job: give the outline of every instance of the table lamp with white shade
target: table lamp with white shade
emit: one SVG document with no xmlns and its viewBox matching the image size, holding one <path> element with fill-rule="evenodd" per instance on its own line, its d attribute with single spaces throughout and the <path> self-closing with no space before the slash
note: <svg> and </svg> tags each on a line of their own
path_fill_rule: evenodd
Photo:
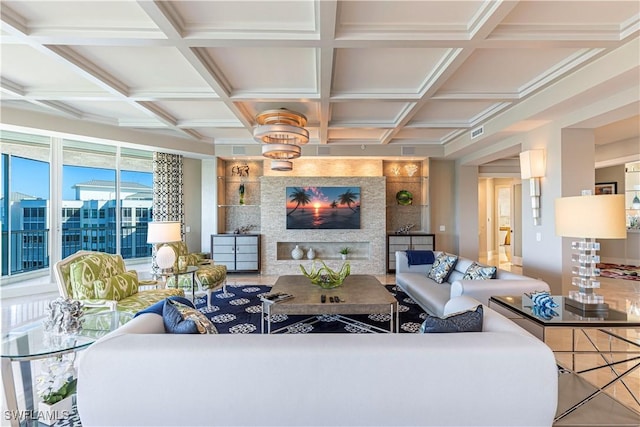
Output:
<svg viewBox="0 0 640 427">
<path fill-rule="evenodd" d="M 601 271 L 596 267 L 601 258 L 597 253 L 601 246 L 595 239 L 626 239 L 625 206 L 624 195 L 591 195 L 589 191 L 585 191 L 582 196 L 558 198 L 555 202 L 555 222 L 556 236 L 581 238 L 581 240 L 572 242 L 572 260 L 574 264 L 572 268 L 572 285 L 577 286 L 579 291 L 569 291 L 569 297 L 565 299 L 565 304 L 583 312 L 604 311 L 608 310 L 608 306 L 604 301 L 604 297 L 597 294 L 593 291 L 601 286 L 598 277 Z"/>
<path fill-rule="evenodd" d="M 181 241 L 181 223 L 178 221 L 156 221 L 148 223 L 148 228 L 147 243 L 152 244 L 165 244 L 158 248 L 155 257 L 156 264 L 160 269 L 165 270 L 172 268 L 176 259 L 176 255 L 173 249 L 165 243 Z"/>
</svg>

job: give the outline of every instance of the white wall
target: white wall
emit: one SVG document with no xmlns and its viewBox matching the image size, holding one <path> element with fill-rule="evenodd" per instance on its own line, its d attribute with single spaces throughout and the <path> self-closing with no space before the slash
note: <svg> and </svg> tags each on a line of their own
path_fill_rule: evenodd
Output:
<svg viewBox="0 0 640 427">
<path fill-rule="evenodd" d="M 201 250 L 201 227 L 202 221 L 201 210 L 201 203 L 202 203 L 200 187 L 201 183 L 201 161 L 195 159 L 183 158 L 183 195 L 185 219 L 185 230 L 187 230 L 185 239 L 187 246 L 191 252 L 196 252 Z"/>
<path fill-rule="evenodd" d="M 200 236 L 201 234 L 200 247 L 202 252 L 211 252 L 211 240 L 210 236 L 217 233 L 218 216 L 217 199 L 217 195 L 219 187 L 219 181 L 217 178 L 217 174 L 219 159 L 205 159 L 201 161 L 201 181 L 200 185 L 201 205 L 201 223 Z"/>
<path fill-rule="evenodd" d="M 456 197 L 456 191 L 464 192 L 465 190 L 456 186 L 456 170 L 454 161 L 431 159 L 430 163 L 429 180 L 431 227 L 432 233 L 436 235 L 436 250 L 452 253 L 458 253 L 458 246 L 459 234 L 456 228 L 457 221 L 456 214 L 456 200 L 460 200 L 460 197 Z M 473 201 L 477 205 L 477 185 L 476 188 L 476 195 Z M 477 223 L 477 217 L 473 219 Z M 442 226 L 445 230 L 441 231 Z"/>
<path fill-rule="evenodd" d="M 479 230 L 478 219 L 479 215 L 478 192 L 478 166 L 465 166 L 458 169 L 457 184 L 455 190 L 457 207 L 458 207 L 456 214 L 457 231 L 461 236 L 465 235 L 465 239 L 459 239 L 458 248 L 458 252 L 461 256 L 472 259 L 477 259 L 478 255 L 479 241 Z"/>
</svg>

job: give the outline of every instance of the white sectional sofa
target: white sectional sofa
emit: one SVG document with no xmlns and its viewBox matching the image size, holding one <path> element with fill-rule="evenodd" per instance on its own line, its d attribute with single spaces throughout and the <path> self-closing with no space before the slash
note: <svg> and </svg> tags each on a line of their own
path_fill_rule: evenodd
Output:
<svg viewBox="0 0 640 427">
<path fill-rule="evenodd" d="M 111 334 L 102 338 L 85 351 L 80 361 L 77 404 L 83 426 L 446 426 L 552 426 L 557 404 L 557 369 L 553 354 L 546 345 L 495 311 L 484 306 L 483 332 L 436 334 L 362 334 L 254 335 L 165 335 L 162 316 L 150 313 L 139 316 Z M 476 306 L 478 302 L 467 296 L 450 300 L 445 307 L 445 312 L 456 312 Z"/>
<path fill-rule="evenodd" d="M 427 277 L 433 264 L 427 264 L 409 265 L 406 251 L 396 251 L 396 284 L 417 302 L 428 313 L 439 316 L 443 316 L 445 304 L 453 297 L 463 295 L 468 295 L 487 305 L 490 296 L 501 296 L 520 295 L 534 291 L 549 291 L 550 289 L 547 283 L 539 280 L 498 269 L 495 279 L 487 280 L 462 280 L 464 274 L 473 261 L 463 257 L 459 257 L 447 281 L 440 284 Z M 433 251 L 436 257 L 442 252 Z"/>
</svg>

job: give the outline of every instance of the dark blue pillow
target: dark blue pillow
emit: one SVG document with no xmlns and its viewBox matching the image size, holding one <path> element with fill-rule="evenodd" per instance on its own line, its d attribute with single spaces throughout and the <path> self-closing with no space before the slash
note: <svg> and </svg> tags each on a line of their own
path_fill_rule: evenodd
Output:
<svg viewBox="0 0 640 427">
<path fill-rule="evenodd" d="M 146 313 L 154 313 L 163 316 L 163 310 L 165 303 L 166 299 L 174 300 L 186 305 L 191 306 L 189 307 L 195 308 L 192 302 L 186 298 L 179 296 L 171 296 L 156 303 L 140 311 L 133 316 L 136 317 L 141 314 Z"/>
<path fill-rule="evenodd" d="M 191 320 L 186 320 L 176 306 L 175 306 L 167 301 L 163 306 L 163 310 L 162 315 L 166 333 L 187 334 L 198 334 L 199 332 L 198 328 L 195 322 Z"/>
<path fill-rule="evenodd" d="M 163 309 L 163 320 L 165 328 L 165 332 L 177 334 L 217 334 L 217 330 L 212 322 L 200 311 L 192 307 L 173 300 L 167 299 Z"/>
<path fill-rule="evenodd" d="M 426 319 L 421 326 L 420 333 L 443 333 L 466 332 L 482 332 L 483 322 L 483 309 L 482 305 L 478 305 L 477 307 L 469 311 L 452 314 L 444 318 L 437 317 L 428 315 Z"/>
</svg>

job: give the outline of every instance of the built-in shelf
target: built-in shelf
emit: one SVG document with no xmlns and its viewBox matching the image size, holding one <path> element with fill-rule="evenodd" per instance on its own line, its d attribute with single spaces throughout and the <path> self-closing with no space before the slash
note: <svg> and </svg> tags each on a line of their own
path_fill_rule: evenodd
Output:
<svg viewBox="0 0 640 427">
<path fill-rule="evenodd" d="M 261 182 L 257 179 L 251 179 L 239 177 L 230 177 L 218 176 L 217 178 L 220 180 L 224 180 L 230 183 L 243 183 L 247 184 L 254 183 L 259 183 Z"/>
<path fill-rule="evenodd" d="M 295 242 L 276 242 L 277 252 L 276 256 L 278 261 L 295 261 L 299 263 L 306 261 L 312 261 L 307 258 L 307 254 L 310 248 L 313 248 L 316 260 L 342 260 L 339 250 L 345 247 L 350 247 L 350 252 L 347 257 L 348 260 L 370 260 L 370 242 L 323 242 L 318 241 L 308 242 L 299 241 Z M 293 260 L 291 253 L 297 244 L 304 252 L 303 258 L 299 260 Z"/>
<path fill-rule="evenodd" d="M 261 183 L 263 171 L 263 161 L 244 160 L 240 161 L 232 160 L 228 161 L 220 161 L 216 172 L 218 186 L 217 191 L 218 233 L 231 232 L 250 226 L 253 233 L 261 229 Z M 243 204 L 240 204 L 240 198 L 239 189 L 242 184 L 244 188 Z M 243 167 L 242 171 L 245 176 L 240 176 L 237 172 L 239 166 Z"/>
<path fill-rule="evenodd" d="M 419 229 L 427 228 L 429 223 L 429 187 L 428 164 L 424 162 L 406 161 L 383 161 L 383 171 L 386 181 L 386 198 L 385 202 L 387 219 L 386 224 L 387 232 L 394 232 L 407 225 L 412 224 Z M 412 196 L 412 203 L 408 205 L 397 204 L 397 194 L 402 191 L 410 192 Z M 410 165 L 418 166 L 413 176 L 409 176 L 407 168 Z"/>
<path fill-rule="evenodd" d="M 625 194 L 626 223 L 629 230 L 640 230 L 640 209 L 636 209 L 633 204 L 634 198 L 640 196 L 640 162 L 635 162 L 625 164 Z"/>
<path fill-rule="evenodd" d="M 391 176 L 393 177 L 386 177 L 388 183 L 420 183 L 420 185 L 423 181 L 428 180 L 428 177 L 419 176 L 415 177 L 408 177 L 404 176 L 400 177 L 395 177 Z"/>
</svg>

